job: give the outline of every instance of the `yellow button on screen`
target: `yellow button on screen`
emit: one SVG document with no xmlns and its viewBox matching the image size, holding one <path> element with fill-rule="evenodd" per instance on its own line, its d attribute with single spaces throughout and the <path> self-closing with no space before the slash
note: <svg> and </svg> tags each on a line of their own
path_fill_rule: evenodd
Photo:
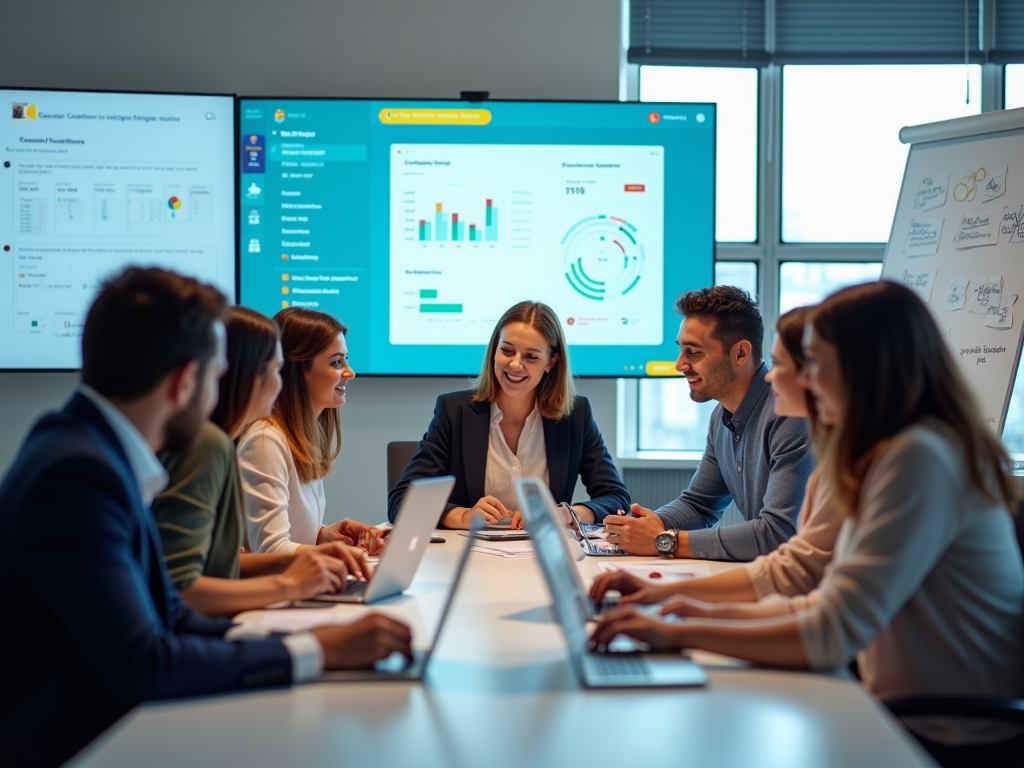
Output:
<svg viewBox="0 0 1024 768">
<path fill-rule="evenodd" d="M 679 372 L 675 368 L 675 361 L 649 361 L 646 365 L 646 374 L 649 376 L 680 376 Z"/>
<path fill-rule="evenodd" d="M 490 123 L 492 116 L 488 109 L 430 109 L 384 108 L 379 113 L 380 122 L 384 124 L 411 125 L 486 125 Z"/>
</svg>

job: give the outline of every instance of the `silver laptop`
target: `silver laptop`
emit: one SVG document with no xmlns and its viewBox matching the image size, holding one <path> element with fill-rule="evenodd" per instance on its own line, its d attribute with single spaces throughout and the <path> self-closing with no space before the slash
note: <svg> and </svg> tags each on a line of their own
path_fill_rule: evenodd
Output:
<svg viewBox="0 0 1024 768">
<path fill-rule="evenodd" d="M 706 674 L 700 666 L 678 654 L 651 654 L 635 652 L 618 652 L 596 653 L 588 650 L 587 622 L 591 620 L 592 610 L 585 593 L 581 594 L 579 578 L 574 564 L 568 556 L 552 511 L 555 505 L 545 484 L 535 478 L 525 478 L 514 482 L 520 510 L 533 539 L 536 554 L 552 595 L 554 610 L 565 635 L 572 664 L 584 686 L 594 688 L 631 687 L 666 687 L 699 686 L 706 684 Z"/>
<path fill-rule="evenodd" d="M 591 540 L 587 530 L 581 523 L 577 514 L 571 505 L 565 505 L 570 515 L 570 527 L 584 553 L 593 556 L 623 556 L 629 554 L 617 546 L 604 539 Z"/>
<path fill-rule="evenodd" d="M 474 535 L 479 529 L 480 521 L 474 521 L 458 559 L 456 567 L 442 603 L 442 607 L 430 645 L 424 650 L 414 650 L 412 660 L 396 654 L 377 662 L 373 668 L 362 670 L 334 670 L 325 672 L 321 678 L 326 681 L 345 682 L 354 682 L 374 680 L 422 680 L 433 652 L 437 645 L 445 622 L 449 614 L 456 590 L 474 543 Z"/>
<path fill-rule="evenodd" d="M 321 602 L 372 603 L 399 594 L 410 586 L 453 488 L 455 480 L 450 475 L 438 478 L 413 481 L 406 492 L 393 529 L 388 537 L 386 546 L 370 579 L 366 581 L 349 580 L 346 584 L 344 590 L 338 593 L 321 593 L 312 599 Z"/>
</svg>

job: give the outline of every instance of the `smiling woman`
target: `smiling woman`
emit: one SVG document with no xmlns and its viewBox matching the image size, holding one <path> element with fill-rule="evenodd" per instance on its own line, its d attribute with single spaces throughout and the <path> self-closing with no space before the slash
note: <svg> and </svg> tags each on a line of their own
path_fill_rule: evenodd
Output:
<svg viewBox="0 0 1024 768">
<path fill-rule="evenodd" d="M 556 313 L 545 304 L 526 301 L 513 306 L 500 319 L 493 332 L 475 389 L 443 395 L 438 399 L 433 420 L 410 463 L 389 496 L 389 517 L 393 522 L 407 487 L 415 479 L 452 474 L 457 482 L 440 523 L 448 528 L 467 528 L 473 516 L 482 516 L 488 524 L 522 528 L 522 519 L 516 507 L 513 480 L 524 477 L 538 477 L 547 482 L 557 502 L 571 502 L 577 479 L 581 476 L 591 499 L 573 506 L 582 521 L 591 521 L 629 508 L 629 498 L 593 418 L 588 399 L 575 395 L 566 345 Z"/>
<path fill-rule="evenodd" d="M 337 541 L 349 544 L 363 544 L 373 555 L 381 544 L 373 528 L 347 519 L 329 526 L 322 525 L 326 506 L 323 484 L 341 450 L 341 424 L 338 408 L 345 403 L 347 384 L 356 376 L 348 361 L 345 326 L 329 314 L 291 307 L 278 313 L 274 318 L 280 328 L 284 363 L 281 372 L 282 390 L 270 416 L 253 424 L 244 434 L 239 445 L 239 458 L 243 476 L 249 545 L 254 552 L 294 552 L 304 545 L 312 546 Z"/>
</svg>

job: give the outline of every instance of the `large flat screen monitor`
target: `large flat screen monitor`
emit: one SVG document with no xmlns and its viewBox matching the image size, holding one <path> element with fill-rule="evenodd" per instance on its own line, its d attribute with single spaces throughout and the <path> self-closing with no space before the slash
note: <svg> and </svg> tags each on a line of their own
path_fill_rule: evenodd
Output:
<svg viewBox="0 0 1024 768">
<path fill-rule="evenodd" d="M 558 313 L 569 345 L 574 373 L 585 376 L 639 376 L 672 372 L 679 319 L 671 308 L 677 293 L 713 283 L 715 107 L 708 104 L 402 101 L 401 100 L 240 99 L 240 302 L 271 316 L 283 307 L 304 306 L 333 314 L 349 326 L 348 345 L 354 368 L 361 373 L 397 375 L 458 375 L 478 373 L 490 331 L 507 307 L 526 299 L 548 302 Z"/>
<path fill-rule="evenodd" d="M 207 280 L 235 298 L 235 137 L 234 97 L 222 96 L 0 89 L 0 369 L 74 369 L 80 367 L 80 345 L 85 316 L 100 280 L 130 264 L 163 266 Z"/>
</svg>

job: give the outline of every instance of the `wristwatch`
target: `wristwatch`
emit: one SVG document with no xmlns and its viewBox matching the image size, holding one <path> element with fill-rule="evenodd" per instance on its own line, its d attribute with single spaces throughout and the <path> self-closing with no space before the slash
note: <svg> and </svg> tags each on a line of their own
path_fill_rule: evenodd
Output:
<svg viewBox="0 0 1024 768">
<path fill-rule="evenodd" d="M 657 551 L 661 556 L 671 558 L 675 557 L 677 551 L 678 537 L 678 531 L 674 529 L 670 529 L 660 533 L 655 538 L 654 543 Z"/>
</svg>

